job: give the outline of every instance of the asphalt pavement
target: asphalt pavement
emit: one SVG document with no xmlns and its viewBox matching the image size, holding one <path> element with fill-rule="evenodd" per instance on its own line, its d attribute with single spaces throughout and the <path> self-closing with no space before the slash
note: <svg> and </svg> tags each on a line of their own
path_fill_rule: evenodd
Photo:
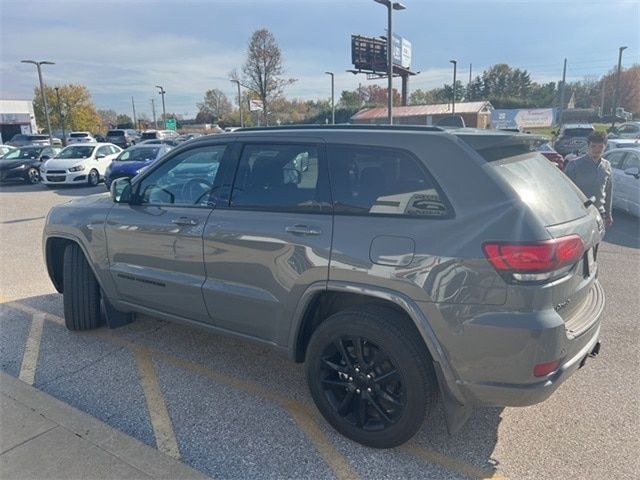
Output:
<svg viewBox="0 0 640 480">
<path fill-rule="evenodd" d="M 616 212 L 615 221 L 599 251 L 599 275 L 607 296 L 601 354 L 570 378 L 549 400 L 529 408 L 479 409 L 459 433 L 448 435 L 440 407 L 410 443 L 396 449 L 380 451 L 358 445 L 337 434 L 320 416 L 309 397 L 302 366 L 290 362 L 264 347 L 145 317 L 120 329 L 70 333 L 63 325 L 62 296 L 56 293 L 48 278 L 42 257 L 41 232 L 49 207 L 79 196 L 106 191 L 104 187 L 49 190 L 42 186 L 1 185 L 0 194 L 0 365 L 3 396 L 7 374 L 33 387 L 155 451 L 164 459 L 173 459 L 206 476 L 219 479 L 254 478 L 424 478 L 431 479 L 504 478 L 516 479 L 597 478 L 635 479 L 640 468 L 640 379 L 639 372 L 640 319 L 640 222 L 635 218 Z M 4 398 L 0 412 L 5 418 L 9 408 Z M 121 474 L 121 478 L 136 478 L 134 472 Z M 8 453 L 0 453 L 3 470 Z M 104 453 L 94 442 L 92 452 Z M 31 472 L 25 463 L 23 479 Z"/>
</svg>

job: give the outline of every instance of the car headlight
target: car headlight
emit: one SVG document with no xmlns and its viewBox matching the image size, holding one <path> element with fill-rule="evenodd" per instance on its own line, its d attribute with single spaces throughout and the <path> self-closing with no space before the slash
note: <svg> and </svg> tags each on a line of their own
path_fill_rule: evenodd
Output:
<svg viewBox="0 0 640 480">
<path fill-rule="evenodd" d="M 85 167 L 84 165 L 78 165 L 69 169 L 69 172 L 73 172 L 82 171 L 86 168 Z"/>
</svg>

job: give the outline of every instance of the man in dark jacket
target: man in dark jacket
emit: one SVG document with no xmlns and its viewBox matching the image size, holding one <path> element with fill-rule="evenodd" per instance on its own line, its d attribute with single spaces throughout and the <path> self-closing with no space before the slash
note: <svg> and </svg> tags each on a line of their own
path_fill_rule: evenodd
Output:
<svg viewBox="0 0 640 480">
<path fill-rule="evenodd" d="M 607 143 L 607 138 L 606 134 L 593 131 L 588 138 L 588 147 L 587 154 L 569 162 L 565 170 L 566 174 L 584 194 L 587 198 L 595 197 L 594 204 L 599 210 L 607 227 L 613 225 L 612 210 L 612 175 L 610 163 L 606 159 L 601 158 Z"/>
</svg>

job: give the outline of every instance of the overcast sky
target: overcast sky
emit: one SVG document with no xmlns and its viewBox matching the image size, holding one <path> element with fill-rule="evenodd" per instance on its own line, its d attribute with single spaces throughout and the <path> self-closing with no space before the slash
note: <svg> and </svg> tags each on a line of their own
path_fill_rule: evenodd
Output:
<svg viewBox="0 0 640 480">
<path fill-rule="evenodd" d="M 387 9 L 371 0 L 173 0 L 169 1 L 101 0 L 69 1 L 0 0 L 0 99 L 31 99 L 37 77 L 34 65 L 20 64 L 21 59 L 48 60 L 57 64 L 43 67 L 46 84 L 56 85 L 72 82 L 87 85 L 98 108 L 131 114 L 131 95 L 135 98 L 137 111 L 151 115 L 150 98 L 159 98 L 155 85 L 165 86 L 167 111 L 194 117 L 206 89 L 219 88 L 234 102 L 234 85 L 229 82 L 229 72 L 243 64 L 249 37 L 258 28 L 267 28 L 275 35 L 283 54 L 286 75 L 299 80 L 285 91 L 289 98 L 316 99 L 330 97 L 330 78 L 322 72 L 336 72 L 336 92 L 371 83 L 363 76 L 344 72 L 351 67 L 350 34 L 376 36 L 385 34 Z M 475 75 L 495 63 L 506 63 L 529 71 L 533 79 L 540 82 L 561 80 L 563 59 L 568 58 L 568 80 L 582 79 L 586 75 L 601 75 L 617 64 L 618 46 L 627 46 L 622 64 L 640 63 L 640 0 L 509 0 L 401 0 L 408 9 L 394 13 L 394 31 L 413 43 L 412 69 L 422 73 L 410 79 L 409 89 L 438 87 L 452 79 L 451 59 L 458 59 L 459 77 L 466 83 L 471 62 Z"/>
</svg>

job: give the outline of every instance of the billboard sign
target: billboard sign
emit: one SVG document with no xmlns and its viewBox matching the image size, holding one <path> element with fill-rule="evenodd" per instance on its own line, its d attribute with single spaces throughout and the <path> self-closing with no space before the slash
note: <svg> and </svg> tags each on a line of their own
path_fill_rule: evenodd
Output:
<svg viewBox="0 0 640 480">
<path fill-rule="evenodd" d="M 403 68 L 409 69 L 411 65 L 411 57 L 412 53 L 411 48 L 411 43 L 407 40 L 399 36 L 400 35 L 393 34 L 392 43 L 392 60 L 394 65 L 397 65 Z"/>
<path fill-rule="evenodd" d="M 352 59 L 352 63 L 356 69 L 367 70 L 377 72 L 387 72 L 387 54 L 386 41 L 380 38 L 368 37 L 357 35 L 351 35 Z"/>
<path fill-rule="evenodd" d="M 250 99 L 249 102 L 249 109 L 251 112 L 256 111 L 261 111 L 264 109 L 263 102 L 260 100 L 256 100 Z"/>
<path fill-rule="evenodd" d="M 549 127 L 553 125 L 555 116 L 555 109 L 551 108 L 547 109 L 498 109 L 491 112 L 491 127 L 498 129 L 529 128 L 538 128 Z"/>
</svg>

